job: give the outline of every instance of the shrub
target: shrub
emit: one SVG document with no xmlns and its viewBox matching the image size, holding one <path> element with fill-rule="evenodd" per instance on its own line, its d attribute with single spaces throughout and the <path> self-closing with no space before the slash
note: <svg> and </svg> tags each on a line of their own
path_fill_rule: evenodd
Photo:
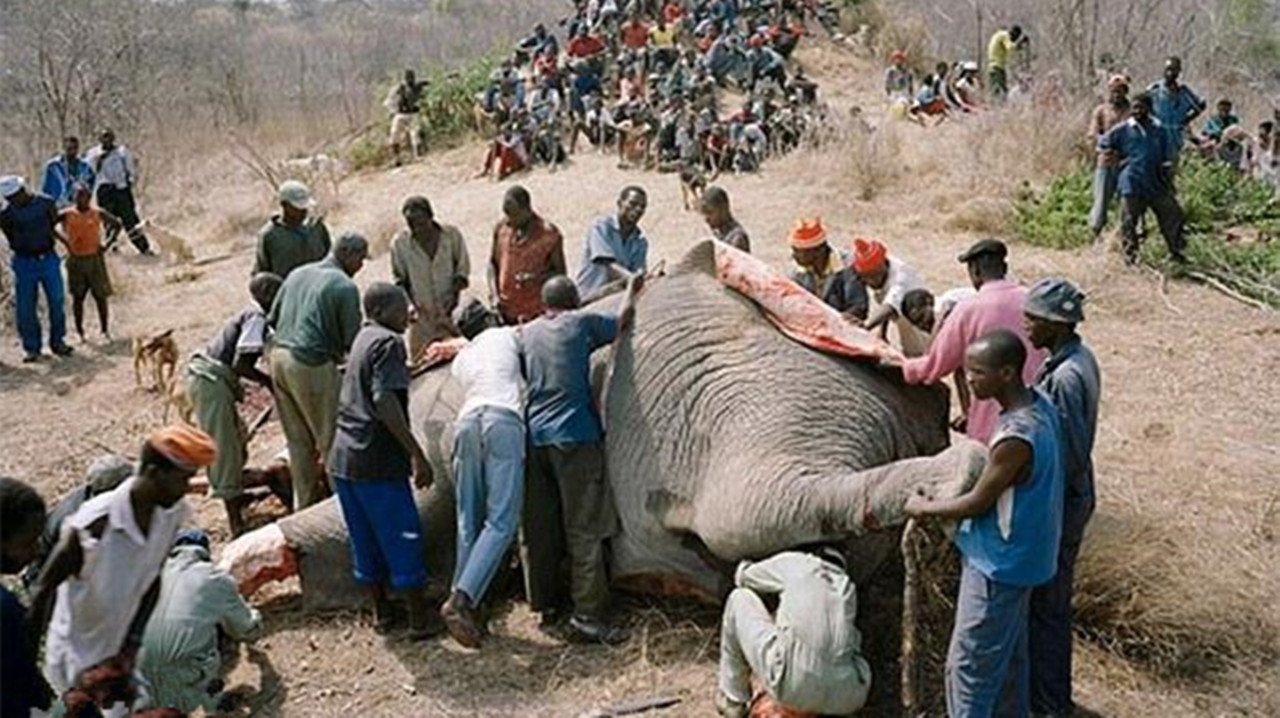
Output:
<svg viewBox="0 0 1280 718">
<path fill-rule="evenodd" d="M 1177 181 L 1179 199 L 1185 211 L 1189 262 L 1185 272 L 1196 279 L 1210 278 L 1247 297 L 1280 308 L 1280 216 L 1280 210 L 1273 189 L 1265 183 L 1240 176 L 1225 165 L 1188 154 L 1183 157 Z M 1066 250 L 1088 245 L 1092 240 L 1088 222 L 1092 199 L 1093 167 L 1084 166 L 1053 179 L 1042 191 L 1026 191 L 1015 199 L 1012 219 L 1017 236 L 1030 244 Z M 1148 238 L 1139 255 L 1145 264 L 1161 265 L 1166 254 L 1153 218 L 1147 218 Z M 1241 227 L 1256 235 L 1255 241 L 1234 241 Z"/>
</svg>

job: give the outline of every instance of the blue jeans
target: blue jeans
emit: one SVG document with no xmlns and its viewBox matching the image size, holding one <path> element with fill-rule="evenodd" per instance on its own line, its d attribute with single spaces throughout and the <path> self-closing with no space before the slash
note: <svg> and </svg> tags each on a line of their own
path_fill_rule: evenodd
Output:
<svg viewBox="0 0 1280 718">
<path fill-rule="evenodd" d="M 953 631 L 946 662 L 945 677 L 946 700 L 949 718 L 989 718 L 993 716 L 1015 716 L 1021 718 L 1029 715 L 1028 610 L 1032 587 L 1014 586 L 993 581 L 972 567 L 966 559 L 963 566 Z"/>
<path fill-rule="evenodd" d="M 366 586 L 375 586 L 387 579 L 394 590 L 408 590 L 420 588 L 426 584 L 427 574 L 422 554 L 421 523 L 408 477 L 376 480 L 355 480 L 334 476 L 334 486 L 348 531 L 353 563 L 353 574 L 357 583 Z"/>
<path fill-rule="evenodd" d="M 520 416 L 509 410 L 490 406 L 483 406 L 466 413 L 454 426 L 452 468 L 456 494 L 457 526 L 457 550 L 453 588 L 464 592 L 474 605 L 481 601 L 516 534 L 519 524 L 524 494 L 525 426 Z"/>
<path fill-rule="evenodd" d="M 47 305 L 50 325 L 49 344 L 52 349 L 64 346 L 65 332 L 64 287 L 61 271 L 61 259 L 52 251 L 40 256 L 12 256 L 11 265 L 15 278 L 17 323 L 23 349 L 28 355 L 39 354 L 42 347 L 42 335 L 38 315 L 38 287 L 43 288 Z"/>
<path fill-rule="evenodd" d="M 1119 171 L 1119 167 L 1098 167 L 1095 172 L 1093 184 L 1093 194 L 1092 207 L 1090 215 L 1090 226 L 1093 234 L 1097 235 L 1101 233 L 1106 224 L 1108 210 L 1117 193 Z"/>
<path fill-rule="evenodd" d="M 1086 526 L 1094 510 L 1094 497 L 1070 498 L 1065 501 L 1057 572 L 1051 581 L 1034 589 L 1030 601 L 1029 641 L 1031 706 L 1036 713 L 1070 715 L 1073 709 L 1072 690 L 1072 601 L 1075 563 Z"/>
</svg>

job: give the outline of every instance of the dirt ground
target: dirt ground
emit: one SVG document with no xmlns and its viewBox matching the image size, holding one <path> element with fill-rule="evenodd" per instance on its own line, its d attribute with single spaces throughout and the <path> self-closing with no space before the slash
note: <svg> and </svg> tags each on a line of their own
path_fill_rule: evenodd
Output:
<svg viewBox="0 0 1280 718">
<path fill-rule="evenodd" d="M 1248 620 L 1276 626 L 1280 484 L 1280 317 L 1248 308 L 1198 286 L 1171 282 L 1164 291 L 1154 274 L 1126 268 L 1103 249 L 1066 253 L 1014 245 L 1010 265 L 1020 281 L 1057 273 L 1076 280 L 1091 297 L 1083 333 L 1098 355 L 1105 381 L 1096 458 L 1101 518 L 1146 521 L 1176 535 L 1175 548 L 1194 565 L 1170 587 L 1181 605 L 1238 604 Z M 363 615 L 304 616 L 286 587 L 257 598 L 266 615 L 267 636 L 243 654 L 228 683 L 247 697 L 242 715 L 576 716 L 595 708 L 658 695 L 678 696 L 684 702 L 651 716 L 711 715 L 718 628 L 716 611 L 648 599 L 628 599 L 625 614 L 636 636 L 621 648 L 567 646 L 542 635 L 524 605 L 505 603 L 493 623 L 493 637 L 478 654 L 443 639 L 416 645 L 380 638 Z M 174 327 L 184 355 L 204 344 L 222 321 L 249 300 L 245 286 L 252 263 L 253 229 L 270 213 L 271 197 L 242 174 L 226 170 L 157 187 L 150 209 L 190 242 L 198 259 L 231 254 L 222 261 L 182 269 L 125 251 L 108 259 L 120 293 L 113 305 L 116 342 L 78 344 L 73 358 L 22 366 L 16 336 L 0 342 L 0 471 L 32 482 L 50 497 L 71 489 L 91 459 L 105 449 L 130 453 L 163 416 L 159 398 L 135 386 L 127 338 Z M 874 193 L 861 192 L 839 148 L 770 160 L 759 175 L 721 178 L 759 256 L 780 267 L 786 263 L 785 233 L 798 216 L 821 214 L 837 244 L 858 236 L 879 237 L 939 290 L 966 282 L 956 254 L 981 234 L 967 231 L 975 202 L 1007 199 L 990 195 L 984 179 L 950 161 L 958 144 L 974 141 L 972 129 L 955 122 L 935 129 L 900 126 Z M 441 221 L 461 227 L 471 250 L 474 287 L 483 287 L 489 235 L 506 185 L 472 178 L 484 155 L 481 146 L 471 145 L 426 158 L 413 166 L 348 178 L 327 218 L 332 230 L 360 229 L 381 249 L 399 223 L 399 205 L 410 193 L 429 196 Z M 1078 701 L 1107 716 L 1279 715 L 1278 671 L 1245 666 L 1173 677 L 1112 651 L 1106 641 L 1081 640 L 1077 665 Z M 612 208 L 620 187 L 634 182 L 649 190 L 649 209 L 642 225 L 651 242 L 650 262 L 673 261 L 706 232 L 698 215 L 682 210 L 676 177 L 616 169 L 615 158 L 587 152 L 558 174 L 540 170 L 516 179 L 531 191 L 536 209 L 562 228 L 573 268 L 589 221 Z M 874 124 L 882 121 L 874 96 L 879 73 L 851 56 L 811 51 L 802 56 L 838 107 L 861 103 Z M 195 497 L 199 523 L 225 542 L 222 508 Z M 384 250 L 356 278 L 361 286 L 390 276 Z M 279 430 L 271 423 L 253 448 L 259 459 L 275 449 Z M 862 605 L 864 631 L 876 631 L 875 605 Z M 1232 587 L 1231 596 L 1215 588 L 1216 576 Z M 876 681 L 897 683 L 896 674 L 878 672 Z M 1085 545 L 1085 562 L 1095 549 L 1092 534 Z M 894 714 L 883 700 L 873 713 Z"/>
</svg>

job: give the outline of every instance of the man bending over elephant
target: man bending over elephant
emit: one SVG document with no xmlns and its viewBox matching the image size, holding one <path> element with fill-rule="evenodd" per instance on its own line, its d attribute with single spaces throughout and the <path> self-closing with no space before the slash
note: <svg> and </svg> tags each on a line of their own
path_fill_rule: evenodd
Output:
<svg viewBox="0 0 1280 718">
<path fill-rule="evenodd" d="M 945 693 L 950 718 L 987 718 L 1000 706 L 1002 715 L 1029 715 L 1028 615 L 1033 588 L 1051 580 L 1057 569 L 1065 484 L 1061 451 L 1058 413 L 1048 396 L 1027 386 L 1022 377 L 1027 351 L 1021 339 L 1011 331 L 1000 329 L 983 336 L 970 345 L 965 356 L 966 377 L 975 399 L 997 401 L 1001 411 L 991 440 L 989 462 L 971 491 L 953 499 L 932 499 L 916 494 L 904 506 L 909 516 L 961 520 L 954 539 L 963 559 L 954 626 L 946 662 Z"/>
<path fill-rule="evenodd" d="M 616 529 L 617 519 L 606 476 L 602 425 L 590 384 L 590 354 L 625 332 L 634 319 L 636 297 L 644 282 L 642 273 L 629 277 L 624 304 L 618 317 L 578 310 L 580 301 L 575 283 L 564 276 L 553 277 L 543 286 L 542 295 L 547 314 L 523 327 L 522 336 L 528 390 L 527 423 L 531 448 L 528 453 L 522 537 L 526 591 L 532 609 L 543 614 L 543 626 L 555 625 L 563 602 L 559 567 L 568 553 L 573 614 L 567 627 L 573 639 L 614 644 L 627 640 L 627 631 L 604 622 L 609 597 L 604 542 Z"/>
<path fill-rule="evenodd" d="M 806 551 L 785 551 L 759 562 L 742 561 L 735 574 L 735 586 L 726 603 L 722 624 L 717 709 L 723 717 L 746 718 L 750 701 L 752 672 L 763 682 L 770 696 L 787 708 L 819 714 L 847 715 L 864 706 L 871 682 L 871 669 L 861 653 L 860 633 L 855 626 L 857 589 L 845 572 L 844 556 L 836 548 L 825 545 Z M 771 616 L 763 596 L 777 595 L 777 609 Z"/>
</svg>

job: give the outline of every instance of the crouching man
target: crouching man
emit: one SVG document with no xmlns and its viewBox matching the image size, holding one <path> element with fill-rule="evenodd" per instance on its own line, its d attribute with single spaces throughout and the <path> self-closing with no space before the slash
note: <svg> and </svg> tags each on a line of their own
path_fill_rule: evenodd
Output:
<svg viewBox="0 0 1280 718">
<path fill-rule="evenodd" d="M 870 667 L 862 655 L 860 634 L 854 624 L 856 613 L 856 587 L 846 574 L 843 555 L 831 546 L 818 546 L 811 551 L 785 551 L 759 562 L 742 562 L 737 569 L 734 588 L 727 600 L 722 625 L 717 708 L 722 716 L 744 718 L 748 715 L 752 673 L 760 680 L 771 698 L 791 709 L 821 714 L 847 715 L 859 709 L 866 703 L 871 681 Z M 765 599 L 777 595 L 777 609 L 772 615 L 766 606 Z"/>
<path fill-rule="evenodd" d="M 221 677 L 222 661 L 218 646 L 220 630 L 233 640 L 246 641 L 256 639 L 261 627 L 261 615 L 243 600 L 232 577 L 211 563 L 208 535 L 198 530 L 186 530 L 179 533 L 161 573 L 159 597 L 146 628 L 138 658 L 139 669 L 150 685 L 147 707 L 171 708 L 188 713 L 202 707 L 207 713 L 221 710 L 223 682 Z"/>
</svg>

